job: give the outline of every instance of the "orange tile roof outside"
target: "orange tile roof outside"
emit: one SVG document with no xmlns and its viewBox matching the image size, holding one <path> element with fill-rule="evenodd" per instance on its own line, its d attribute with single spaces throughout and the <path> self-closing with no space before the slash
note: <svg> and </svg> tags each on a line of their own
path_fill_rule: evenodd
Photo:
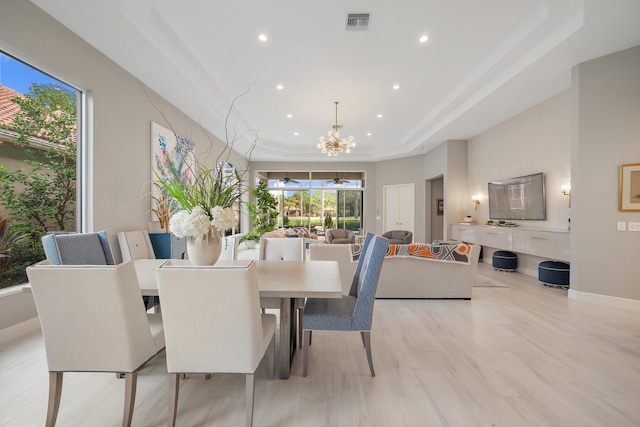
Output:
<svg viewBox="0 0 640 427">
<path fill-rule="evenodd" d="M 23 95 L 7 87 L 0 85 L 0 125 L 7 124 L 11 124 L 16 114 L 20 111 L 20 107 L 16 103 L 11 102 L 11 99 L 17 97 L 23 97 Z"/>
</svg>

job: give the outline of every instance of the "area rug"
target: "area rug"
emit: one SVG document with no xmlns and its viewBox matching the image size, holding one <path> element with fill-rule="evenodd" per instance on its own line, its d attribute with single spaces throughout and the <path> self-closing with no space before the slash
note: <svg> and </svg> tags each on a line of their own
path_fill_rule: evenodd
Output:
<svg viewBox="0 0 640 427">
<path fill-rule="evenodd" d="M 486 277 L 478 274 L 476 274 L 475 277 L 475 281 L 473 287 L 499 287 L 508 288 L 509 286 Z"/>
</svg>

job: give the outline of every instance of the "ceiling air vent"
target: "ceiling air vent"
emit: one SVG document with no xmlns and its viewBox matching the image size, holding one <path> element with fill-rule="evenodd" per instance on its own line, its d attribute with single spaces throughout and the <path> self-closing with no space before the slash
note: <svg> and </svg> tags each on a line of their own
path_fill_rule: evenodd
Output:
<svg viewBox="0 0 640 427">
<path fill-rule="evenodd" d="M 369 29 L 370 13 L 354 13 L 347 15 L 347 22 L 346 27 L 347 31 L 365 31 Z"/>
</svg>

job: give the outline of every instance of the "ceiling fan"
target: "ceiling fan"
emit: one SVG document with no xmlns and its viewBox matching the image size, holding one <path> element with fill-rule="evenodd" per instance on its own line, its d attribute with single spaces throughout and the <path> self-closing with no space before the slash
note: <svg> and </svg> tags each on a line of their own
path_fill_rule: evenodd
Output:
<svg viewBox="0 0 640 427">
<path fill-rule="evenodd" d="M 333 183 L 334 185 L 338 185 L 343 184 L 350 183 L 350 181 L 341 179 L 337 176 L 337 174 L 336 172 L 336 177 L 330 180 L 326 180 L 325 183 Z"/>
<path fill-rule="evenodd" d="M 288 177 L 288 173 L 286 173 L 284 178 L 277 181 L 284 183 L 285 185 L 291 183 L 295 184 L 299 184 L 299 181 L 292 179 Z"/>
</svg>

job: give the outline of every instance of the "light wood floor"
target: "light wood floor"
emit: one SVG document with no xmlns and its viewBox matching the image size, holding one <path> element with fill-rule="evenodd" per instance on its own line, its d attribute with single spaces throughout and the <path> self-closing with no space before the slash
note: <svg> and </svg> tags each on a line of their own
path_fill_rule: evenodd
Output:
<svg viewBox="0 0 640 427">
<path fill-rule="evenodd" d="M 533 278 L 514 273 L 499 273 L 482 264 L 479 273 L 508 284 L 510 288 L 474 287 L 472 300 L 376 300 L 372 341 L 376 378 L 371 378 L 360 336 L 356 333 L 314 334 L 308 378 L 302 378 L 301 353 L 296 353 L 290 380 L 268 380 L 264 365 L 259 370 L 256 391 L 255 426 L 378 426 L 385 427 L 408 426 L 640 426 L 640 313 L 567 299 L 565 290 L 545 288 Z M 0 346 L 0 427 L 44 426 L 48 387 L 45 356 L 40 333 L 34 333 Z M 235 375 L 218 375 L 207 381 L 203 376 L 190 376 L 182 384 L 178 414 L 178 426 L 242 426 L 245 419 L 244 377 Z M 66 374 L 57 426 L 120 426 L 123 403 L 124 383 L 111 374 L 76 374 Z M 133 426 L 166 426 L 167 381 L 164 355 L 160 354 L 140 372 Z"/>
</svg>

